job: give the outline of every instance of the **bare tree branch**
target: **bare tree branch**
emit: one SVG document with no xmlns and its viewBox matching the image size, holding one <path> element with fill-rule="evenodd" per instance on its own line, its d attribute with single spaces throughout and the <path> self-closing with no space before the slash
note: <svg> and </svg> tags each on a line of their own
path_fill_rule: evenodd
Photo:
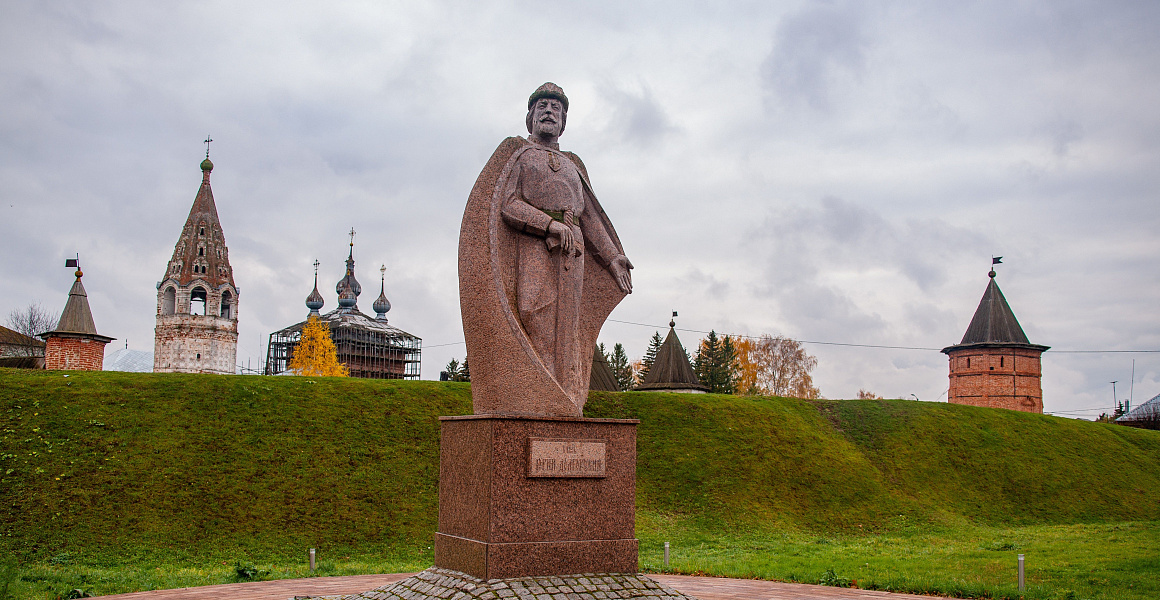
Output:
<svg viewBox="0 0 1160 600">
<path fill-rule="evenodd" d="M 39 334 L 53 330 L 57 323 L 55 317 L 40 305 L 33 303 L 22 309 L 17 309 L 10 312 L 6 322 L 7 327 L 20 335 L 5 341 L 5 355 L 12 356 L 39 357 L 44 356 L 44 342 L 37 337 Z"/>
</svg>

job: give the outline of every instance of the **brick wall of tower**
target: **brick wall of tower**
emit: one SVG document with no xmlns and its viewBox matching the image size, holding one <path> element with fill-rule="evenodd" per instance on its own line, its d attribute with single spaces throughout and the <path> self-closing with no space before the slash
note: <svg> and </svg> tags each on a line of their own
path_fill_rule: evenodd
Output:
<svg viewBox="0 0 1160 600">
<path fill-rule="evenodd" d="M 236 370 L 237 324 L 236 319 L 223 319 L 218 317 L 186 314 L 157 316 L 155 332 L 154 372 L 172 372 L 234 374 Z"/>
<path fill-rule="evenodd" d="M 1043 410 L 1041 382 L 1041 351 L 1027 348 L 995 348 L 962 348 L 949 351 L 949 383 L 948 399 L 950 403 L 1016 410 L 1041 414 Z"/>
<path fill-rule="evenodd" d="M 103 369 L 103 358 L 106 342 L 83 338 L 53 336 L 47 339 L 45 350 L 45 368 L 51 370 L 82 370 L 99 371 Z"/>
</svg>

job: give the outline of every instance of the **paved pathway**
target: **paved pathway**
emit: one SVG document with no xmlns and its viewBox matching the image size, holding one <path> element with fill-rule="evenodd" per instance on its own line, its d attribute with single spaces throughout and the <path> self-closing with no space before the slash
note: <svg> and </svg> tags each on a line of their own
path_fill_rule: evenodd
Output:
<svg viewBox="0 0 1160 600">
<path fill-rule="evenodd" d="M 218 599 L 241 600 L 286 600 L 295 596 L 340 595 L 367 591 L 407 577 L 413 573 L 327 577 L 218 585 L 102 596 L 111 600 L 203 600 Z M 932 597 L 872 591 L 752 580 L 653 574 L 649 576 L 675 589 L 703 600 L 929 600 Z"/>
</svg>

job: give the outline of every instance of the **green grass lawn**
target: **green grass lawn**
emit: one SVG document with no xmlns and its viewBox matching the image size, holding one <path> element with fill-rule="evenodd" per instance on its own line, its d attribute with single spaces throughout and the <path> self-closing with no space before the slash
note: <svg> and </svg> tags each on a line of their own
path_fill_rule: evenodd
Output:
<svg viewBox="0 0 1160 600">
<path fill-rule="evenodd" d="M 641 514 L 641 567 L 643 571 L 762 579 L 817 584 L 827 571 L 862 588 L 974 598 L 1153 600 L 1160 597 L 1160 561 L 1155 552 L 1160 545 L 1160 522 L 1144 522 L 1008 527 L 903 527 L 887 534 L 819 534 L 801 531 L 757 531 L 705 534 L 674 519 Z M 309 573 L 305 555 L 255 556 L 208 550 L 200 559 L 168 556 L 147 550 L 121 555 L 110 553 L 84 561 L 67 553 L 23 567 L 12 589 L 14 597 L 52 599 L 79 588 L 98 594 L 240 582 L 235 566 L 253 565 L 261 572 L 260 579 L 274 579 L 418 571 L 431 565 L 430 549 L 418 549 L 403 557 L 391 548 L 322 549 L 315 574 Z M 1021 594 L 1016 589 L 1016 554 L 1026 555 L 1027 590 Z M 663 541 L 671 542 L 670 568 L 663 567 Z"/>
<path fill-rule="evenodd" d="M 297 557 L 267 555 L 256 560 L 244 553 L 216 553 L 210 549 L 197 559 L 178 557 L 145 549 L 120 555 L 113 551 L 81 558 L 65 553 L 44 561 L 22 565 L 10 588 L 11 597 L 48 600 L 67 597 L 72 590 L 78 589 L 97 595 L 245 582 L 244 581 L 406 572 L 418 571 L 430 566 L 432 558 L 430 552 L 413 551 L 410 556 L 400 556 L 393 548 L 385 548 L 378 552 L 364 546 L 356 550 L 341 548 L 320 552 L 314 573 L 309 572 L 305 550 Z M 251 578 L 238 576 L 238 566 L 257 568 L 257 574 Z"/>
<path fill-rule="evenodd" d="M 1029 598 L 1056 598 L 1073 590 L 1079 598 L 1159 598 L 1160 565 L 1147 553 L 1160 547 L 1160 434 L 1110 425 L 956 405 L 887 400 L 819 401 L 653 393 L 592 393 L 587 416 L 638 418 L 638 534 L 642 541 L 642 567 L 659 568 L 659 543 L 673 542 L 673 569 L 815 582 L 829 568 L 837 577 L 890 589 L 1000 596 L 1013 588 L 1015 553 L 1028 554 Z M 305 575 L 305 548 L 318 547 L 326 575 L 416 570 L 431 564 L 430 543 L 437 522 L 438 416 L 471 412 L 469 384 L 318 378 L 22 371 L 0 369 L 0 554 L 20 563 L 16 586 L 25 597 L 50 598 L 79 586 L 106 593 L 236 581 L 235 563 L 253 564 L 270 578 Z"/>
<path fill-rule="evenodd" d="M 1141 600 L 1160 598 L 1160 522 L 1129 522 L 1121 523 L 995 527 L 964 525 L 953 527 L 906 527 L 889 533 L 820 535 L 808 532 L 744 532 L 722 535 L 692 534 L 687 528 L 666 526 L 637 532 L 641 539 L 641 568 L 647 571 L 763 579 L 817 584 L 827 571 L 862 588 L 974 598 L 1018 598 L 1039 599 L 1076 598 Z M 1017 592 L 1017 554 L 1025 554 L 1026 591 Z M 663 567 L 663 541 L 671 541 L 669 569 Z"/>
</svg>

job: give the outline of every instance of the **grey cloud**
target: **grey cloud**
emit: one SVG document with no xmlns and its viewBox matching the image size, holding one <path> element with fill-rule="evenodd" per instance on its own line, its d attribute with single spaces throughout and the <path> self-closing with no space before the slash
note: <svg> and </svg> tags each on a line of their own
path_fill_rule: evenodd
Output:
<svg viewBox="0 0 1160 600">
<path fill-rule="evenodd" d="M 907 219 L 898 224 L 887 221 L 882 215 L 868 207 L 832 196 L 826 196 L 813 208 L 794 207 L 770 217 L 764 229 L 770 235 L 779 238 L 778 246 L 788 252 L 811 251 L 814 260 L 821 258 L 834 265 L 867 267 L 876 266 L 895 266 L 921 289 L 927 292 L 945 281 L 944 261 L 954 254 L 970 249 L 985 251 L 985 237 L 937 219 Z"/>
<path fill-rule="evenodd" d="M 833 5 L 811 7 L 783 18 L 777 28 L 772 51 L 762 65 L 761 74 L 764 83 L 775 98 L 791 107 L 803 104 L 818 111 L 827 112 L 833 103 L 834 88 L 860 78 L 865 70 L 865 53 L 868 43 L 859 10 L 840 10 Z"/>
<path fill-rule="evenodd" d="M 706 273 L 698 268 L 692 268 L 682 277 L 679 283 L 680 287 L 687 288 L 693 286 L 704 290 L 704 294 L 717 300 L 722 300 L 730 290 L 730 282 L 726 279 L 721 279 L 711 273 Z"/>
<path fill-rule="evenodd" d="M 611 106 L 610 116 L 606 131 L 613 136 L 641 147 L 652 147 L 676 129 L 650 87 L 642 83 L 635 90 L 611 86 L 604 89 L 603 97 Z"/>
<path fill-rule="evenodd" d="M 1046 126 L 1045 128 L 1051 142 L 1053 152 L 1056 157 L 1062 158 L 1068 155 L 1070 150 L 1071 145 L 1082 140 L 1084 132 L 1081 124 L 1071 119 L 1057 119 Z"/>
<path fill-rule="evenodd" d="M 764 280 L 753 288 L 756 295 L 776 296 L 783 318 L 801 329 L 848 341 L 885 336 L 912 335 L 939 330 L 950 333 L 958 325 L 934 298 L 911 298 L 896 310 L 909 318 L 904 326 L 858 306 L 857 293 L 899 294 L 900 290 L 861 290 L 826 282 L 829 274 L 846 271 L 863 272 L 871 268 L 899 274 L 899 287 L 907 281 L 923 294 L 935 294 L 948 281 L 948 266 L 964 254 L 986 253 L 986 237 L 936 219 L 891 221 L 871 208 L 829 195 L 812 207 L 789 207 L 768 215 L 762 226 L 752 231 L 764 269 Z"/>
</svg>

